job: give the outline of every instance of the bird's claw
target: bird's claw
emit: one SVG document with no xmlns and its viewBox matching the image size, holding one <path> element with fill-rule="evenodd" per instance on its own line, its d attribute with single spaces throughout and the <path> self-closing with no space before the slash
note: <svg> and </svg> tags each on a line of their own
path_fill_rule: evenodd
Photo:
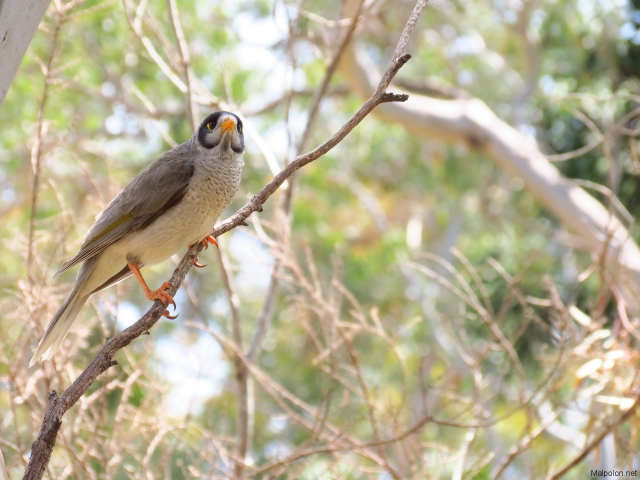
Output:
<svg viewBox="0 0 640 480">
<path fill-rule="evenodd" d="M 166 310 L 163 312 L 163 316 L 171 320 L 172 320 L 176 319 L 179 315 L 180 314 L 171 315 L 168 310 Z"/>
<path fill-rule="evenodd" d="M 201 264 L 199 263 L 199 259 L 200 258 L 196 257 L 193 262 L 193 266 L 197 268 L 203 268 L 207 266 L 207 264 Z"/>
<path fill-rule="evenodd" d="M 149 300 L 160 300 L 167 307 L 170 303 L 176 310 L 176 304 L 173 298 L 169 293 L 165 292 L 165 290 L 174 287 L 168 282 L 164 282 L 160 288 L 154 291 L 151 291 L 149 297 L 148 295 Z"/>
<path fill-rule="evenodd" d="M 214 237 L 210 235 L 207 235 L 202 241 L 201 239 L 201 243 L 207 250 L 209 243 L 210 243 L 216 246 L 217 249 L 218 247 L 219 249 L 218 244 Z"/>
<path fill-rule="evenodd" d="M 175 302 L 172 296 L 165 292 L 164 290 L 168 288 L 172 288 L 172 285 L 168 282 L 164 282 L 158 291 L 155 292 L 159 293 L 163 297 L 165 301 L 161 300 L 165 306 L 172 305 L 175 311 L 177 307 Z M 179 314 L 171 315 L 168 310 L 165 310 L 162 315 L 168 319 L 173 320 L 177 318 Z"/>
</svg>

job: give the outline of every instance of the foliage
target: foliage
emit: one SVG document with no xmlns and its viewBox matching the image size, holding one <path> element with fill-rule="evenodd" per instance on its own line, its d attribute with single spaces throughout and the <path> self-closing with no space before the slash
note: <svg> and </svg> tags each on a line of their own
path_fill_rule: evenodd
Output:
<svg viewBox="0 0 640 480">
<path fill-rule="evenodd" d="M 209 267 L 191 273 L 177 297 L 179 320 L 164 322 L 118 355 L 119 366 L 108 371 L 65 418 L 47 475 L 51 478 L 497 478 L 541 478 L 570 462 L 609 424 L 597 452 L 570 470 L 565 478 L 584 478 L 606 460 L 604 441 L 615 446 L 616 469 L 631 468 L 638 459 L 638 416 L 624 416 L 638 396 L 636 328 L 640 322 L 630 314 L 631 334 L 624 326 L 626 309 L 599 258 L 579 250 L 579 244 L 524 190 L 520 179 L 507 177 L 470 145 L 453 145 L 418 137 L 400 127 L 369 118 L 328 155 L 299 172 L 294 182 L 274 196 L 251 226 L 225 234 L 219 254 L 210 248 L 202 259 Z M 28 371 L 30 352 L 72 284 L 73 274 L 51 279 L 60 264 L 74 254 L 98 211 L 152 159 L 191 136 L 190 93 L 197 121 L 222 106 L 243 114 L 264 145 L 249 133 L 242 188 L 224 216 L 232 213 L 274 176 L 268 154 L 282 166 L 297 153 L 313 96 L 337 50 L 341 2 L 196 1 L 171 12 L 177 2 L 91 1 L 53 2 L 0 111 L 0 213 L 2 220 L 0 351 L 0 445 L 12 479 L 21 477 L 46 404 L 47 391 L 65 389 L 89 363 L 106 338 L 138 318 L 149 305 L 132 279 L 91 298 L 55 359 Z M 636 116 L 614 131 L 615 122 L 638 109 L 638 9 L 621 1 L 479 2 L 439 0 L 423 13 L 410 45 L 414 58 L 401 73 L 404 80 L 434 80 L 487 103 L 502 119 L 534 135 L 549 156 L 570 153 L 611 133 L 604 146 L 558 163 L 565 176 L 606 186 L 593 194 L 608 205 L 614 192 L 634 218 L 640 213 Z M 383 70 L 414 3 L 365 2 L 362 26 L 354 35 Z M 304 147 L 308 150 L 336 131 L 361 104 L 337 74 L 332 79 Z M 249 365 L 248 437 L 240 435 L 242 401 L 237 380 L 236 350 L 247 352 L 253 338 L 259 339 L 257 355 Z M 244 345 L 234 344 L 232 308 L 221 273 L 224 258 L 238 299 Z M 186 78 L 176 19 L 183 28 L 190 59 L 191 91 L 180 91 Z M 150 285 L 160 285 L 169 275 L 175 261 L 143 271 Z M 275 304 L 265 337 L 255 332 L 265 301 Z M 279 290 L 272 299 L 266 294 L 275 269 Z"/>
</svg>

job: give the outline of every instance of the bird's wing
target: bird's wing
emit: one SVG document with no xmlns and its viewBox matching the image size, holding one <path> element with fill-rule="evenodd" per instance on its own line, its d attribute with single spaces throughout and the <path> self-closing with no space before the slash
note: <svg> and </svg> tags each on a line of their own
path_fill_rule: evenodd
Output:
<svg viewBox="0 0 640 480">
<path fill-rule="evenodd" d="M 96 218 L 96 221 L 89 231 L 80 251 L 71 259 L 63 264 L 56 276 L 73 266 L 99 253 L 128 234 L 143 229 L 182 200 L 187 191 L 195 169 L 194 155 L 189 144 L 183 144 L 166 153 L 143 171 L 126 186 Z"/>
</svg>

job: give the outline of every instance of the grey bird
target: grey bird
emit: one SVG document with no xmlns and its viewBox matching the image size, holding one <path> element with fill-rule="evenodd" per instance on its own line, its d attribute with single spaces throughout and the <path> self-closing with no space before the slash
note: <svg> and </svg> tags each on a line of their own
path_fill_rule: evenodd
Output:
<svg viewBox="0 0 640 480">
<path fill-rule="evenodd" d="M 208 116 L 200 125 L 190 140 L 165 153 L 130 182 L 97 217 L 78 253 L 61 267 L 56 276 L 82 261 L 73 290 L 51 320 L 30 362 L 31 367 L 36 361 L 49 359 L 54 355 L 88 297 L 134 274 L 148 299 L 175 304 L 165 289 L 172 286 L 166 282 L 156 291 L 150 290 L 140 272 L 141 267 L 163 262 L 182 248 L 200 242 L 216 242 L 210 234 L 219 216 L 232 200 L 239 186 L 243 164 L 244 140 L 242 121 L 234 114 L 221 110 Z"/>
</svg>

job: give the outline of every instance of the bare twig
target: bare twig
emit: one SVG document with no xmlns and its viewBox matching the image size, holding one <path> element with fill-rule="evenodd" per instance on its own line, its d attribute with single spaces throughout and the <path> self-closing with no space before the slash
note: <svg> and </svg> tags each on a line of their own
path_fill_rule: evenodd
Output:
<svg viewBox="0 0 640 480">
<path fill-rule="evenodd" d="M 191 60 L 188 46 L 185 39 L 180 20 L 175 0 L 167 0 L 170 21 L 178 44 L 178 50 L 180 57 L 180 63 L 182 68 L 186 90 L 185 94 L 186 98 L 188 118 L 192 131 L 197 124 L 197 112 L 195 111 L 193 98 L 190 66 Z"/>
<path fill-rule="evenodd" d="M 1 450 L 0 451 L 0 480 L 9 480 L 9 478 L 6 469 L 3 456 Z"/>
<path fill-rule="evenodd" d="M 41 65 L 44 76 L 44 84 L 42 96 L 39 103 L 36 128 L 36 136 L 31 151 L 32 180 L 31 199 L 31 207 L 29 223 L 27 265 L 27 270 L 30 283 L 33 284 L 33 274 L 32 270 L 35 226 L 35 221 L 37 214 L 38 200 L 40 181 L 43 140 L 47 127 L 44 118 L 44 110 L 47 102 L 54 62 L 59 48 L 58 41 L 60 32 L 64 19 L 64 12 L 58 11 L 55 16 L 56 23 L 52 37 L 52 44 L 50 53 L 46 65 Z"/>
<path fill-rule="evenodd" d="M 393 61 L 391 66 L 385 74 L 373 96 L 345 123 L 342 128 L 322 144 L 310 152 L 299 156 L 282 170 L 278 175 L 230 218 L 215 227 L 214 238 L 244 223 L 251 214 L 259 210 L 271 195 L 277 190 L 280 185 L 296 171 L 327 153 L 345 138 L 374 108 L 383 103 L 398 102 L 404 102 L 408 99 L 408 95 L 387 93 L 386 89 L 398 70 L 412 57 L 408 53 Z"/>
<path fill-rule="evenodd" d="M 149 330 L 159 319 L 164 311 L 164 306 L 160 301 L 156 301 L 151 309 L 137 322 L 107 341 L 89 366 L 60 397 L 54 392 L 50 392 L 48 404 L 38 437 L 32 446 L 32 454 L 24 478 L 32 480 L 41 478 L 49 461 L 64 414 L 74 405 L 100 374 L 117 363 L 112 360 L 115 353 Z M 322 144 L 307 154 L 301 155 L 288 165 L 266 186 L 230 218 L 216 227 L 212 236 L 216 237 L 244 223 L 251 214 L 259 209 L 287 178 L 299 169 L 324 155 L 339 143 L 377 106 L 383 103 L 407 101 L 408 96 L 404 94 L 395 94 L 386 92 L 386 88 L 403 65 L 412 57 L 408 53 L 393 60 L 374 94 L 349 120 L 342 128 Z M 174 286 L 167 292 L 174 296 L 196 257 L 203 247 L 199 243 L 188 250 L 169 281 Z"/>
<path fill-rule="evenodd" d="M 337 50 L 326 69 L 324 77 L 320 85 L 317 89 L 312 100 L 312 104 L 308 113 L 308 117 L 303 134 L 301 135 L 298 147 L 298 153 L 303 149 L 307 141 L 314 121 L 317 115 L 318 109 L 322 100 L 325 96 L 330 82 L 336 70 L 346 46 L 351 40 L 357 26 L 360 15 L 364 4 L 364 0 L 359 0 L 356 8 L 353 14 L 348 28 L 338 45 Z"/>
<path fill-rule="evenodd" d="M 237 355 L 234 355 L 233 360 L 235 371 L 237 394 L 236 402 L 237 406 L 236 427 L 236 435 L 237 447 L 236 451 L 235 476 L 240 478 L 243 474 L 248 444 L 248 391 L 247 384 L 248 372 L 244 364 Z M 239 299 L 236 293 L 231 274 L 231 267 L 226 250 L 218 250 L 218 256 L 220 263 L 220 270 L 224 287 L 228 296 L 228 301 L 231 313 L 232 335 L 237 351 L 243 351 L 243 338 L 241 324 Z"/>
<path fill-rule="evenodd" d="M 627 420 L 637 413 L 637 410 L 640 405 L 640 396 L 639 394 L 629 409 L 619 414 L 618 418 L 603 427 L 601 431 L 589 442 L 580 453 L 560 469 L 552 473 L 548 478 L 551 480 L 556 480 L 560 478 L 585 459 L 588 454 L 596 448 L 613 429 Z"/>
<path fill-rule="evenodd" d="M 427 4 L 427 0 L 418 0 L 406 25 L 400 38 L 393 55 L 393 59 L 399 59 L 404 53 L 412 32 L 420 16 L 422 11 Z"/>
<path fill-rule="evenodd" d="M 255 362 L 261 350 L 261 344 L 265 337 L 275 310 L 276 301 L 279 284 L 279 262 L 273 266 L 270 282 L 265 295 L 265 300 L 256 321 L 256 325 L 254 329 L 249 348 L 247 352 L 247 357 L 251 362 Z"/>
</svg>

